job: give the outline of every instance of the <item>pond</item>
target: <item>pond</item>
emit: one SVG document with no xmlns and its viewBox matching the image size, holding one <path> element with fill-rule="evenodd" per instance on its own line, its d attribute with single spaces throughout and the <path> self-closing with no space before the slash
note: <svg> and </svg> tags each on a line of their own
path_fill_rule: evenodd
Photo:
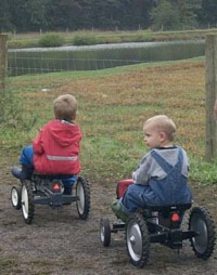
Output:
<svg viewBox="0 0 217 275">
<path fill-rule="evenodd" d="M 89 46 L 73 46 L 54 48 L 43 48 L 17 49 L 9 50 L 8 57 L 8 71 L 9 75 L 17 75 L 31 73 L 39 73 L 63 71 L 84 70 L 95 70 L 119 66 L 150 62 L 174 60 L 190 58 L 205 55 L 205 40 L 189 40 L 187 41 L 157 42 L 119 43 L 117 44 L 105 44 Z"/>
</svg>

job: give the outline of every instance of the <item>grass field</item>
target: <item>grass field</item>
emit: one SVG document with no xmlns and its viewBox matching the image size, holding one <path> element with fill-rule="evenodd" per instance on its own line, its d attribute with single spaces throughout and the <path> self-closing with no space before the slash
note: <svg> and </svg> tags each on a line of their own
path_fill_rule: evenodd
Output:
<svg viewBox="0 0 217 275">
<path fill-rule="evenodd" d="M 7 92 L 1 99 L 0 110 L 2 118 L 0 136 L 1 150 L 8 153 L 11 162 L 16 161 L 19 151 L 24 144 L 28 144 L 35 135 L 40 127 L 52 117 L 52 101 L 58 94 L 69 93 L 74 94 L 78 100 L 79 106 L 78 122 L 81 126 L 84 135 L 82 145 L 81 157 L 83 173 L 91 179 L 105 183 L 114 182 L 123 177 L 130 177 L 132 171 L 136 166 L 139 160 L 148 149 L 144 146 L 142 128 L 144 120 L 156 114 L 166 114 L 174 119 L 177 125 L 177 143 L 182 145 L 187 150 L 191 163 L 190 176 L 191 180 L 207 184 L 216 184 L 217 180 L 216 166 L 217 162 L 211 163 L 204 162 L 205 142 L 205 106 L 204 59 L 194 59 L 189 61 L 172 62 L 122 67 L 98 71 L 61 73 L 26 76 L 9 78 L 7 85 Z M 48 91 L 42 91 L 42 87 L 46 87 Z"/>
<path fill-rule="evenodd" d="M 200 29 L 177 31 L 162 31 L 154 32 L 148 29 L 147 30 L 127 31 L 109 31 L 87 30 L 68 32 L 42 33 L 35 33 L 15 34 L 9 33 L 8 36 L 8 44 L 9 48 L 40 47 L 40 39 L 44 36 L 52 34 L 59 36 L 62 40 L 62 45 L 72 45 L 77 44 L 84 45 L 93 44 L 112 43 L 135 42 L 163 41 L 180 40 L 205 39 L 207 35 L 213 34 L 216 35 L 217 31 L 215 27 L 210 29 Z"/>
</svg>

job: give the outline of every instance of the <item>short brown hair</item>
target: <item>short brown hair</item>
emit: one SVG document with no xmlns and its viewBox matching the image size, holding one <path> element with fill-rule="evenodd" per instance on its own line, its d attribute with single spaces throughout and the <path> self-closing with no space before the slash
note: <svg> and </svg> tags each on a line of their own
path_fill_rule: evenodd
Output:
<svg viewBox="0 0 217 275">
<path fill-rule="evenodd" d="M 54 113 L 56 119 L 63 119 L 67 121 L 71 121 L 71 120 L 75 119 L 76 114 L 77 110 L 77 102 L 74 96 L 70 94 L 63 94 L 65 95 L 61 95 L 56 98 L 53 103 Z"/>
<path fill-rule="evenodd" d="M 144 127 L 148 125 L 149 125 L 156 129 L 156 130 L 165 132 L 166 135 L 168 140 L 171 141 L 173 141 L 175 137 L 176 131 L 176 126 L 173 120 L 167 116 L 165 115 L 158 115 L 154 116 L 145 121 L 144 126 Z"/>
</svg>

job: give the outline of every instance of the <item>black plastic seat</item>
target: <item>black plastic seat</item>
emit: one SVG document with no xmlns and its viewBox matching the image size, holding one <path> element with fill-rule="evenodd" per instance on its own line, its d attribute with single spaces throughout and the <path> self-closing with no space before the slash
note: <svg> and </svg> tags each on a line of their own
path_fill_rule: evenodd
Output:
<svg viewBox="0 0 217 275">
<path fill-rule="evenodd" d="M 191 208 L 192 204 L 193 203 L 188 203 L 186 204 L 175 204 L 163 206 L 148 206 L 146 209 L 153 211 L 164 212 L 168 212 L 176 210 L 184 211 Z"/>
<path fill-rule="evenodd" d="M 58 174 L 54 174 L 50 175 L 52 174 L 47 175 L 41 174 L 34 172 L 32 176 L 32 178 L 49 179 L 47 180 L 60 179 L 71 179 L 69 178 L 74 177 L 74 175 L 70 175 Z"/>
</svg>

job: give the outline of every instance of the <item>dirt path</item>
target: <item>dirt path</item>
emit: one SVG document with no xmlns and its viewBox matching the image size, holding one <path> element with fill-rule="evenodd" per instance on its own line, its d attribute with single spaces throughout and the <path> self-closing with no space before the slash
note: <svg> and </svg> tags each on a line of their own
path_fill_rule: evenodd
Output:
<svg viewBox="0 0 217 275">
<path fill-rule="evenodd" d="M 120 234 L 112 235 L 112 242 L 110 248 L 103 248 L 99 240 L 99 219 L 104 215 L 114 221 L 114 217 L 110 210 L 109 205 L 114 195 L 115 186 L 104 188 L 98 183 L 91 183 L 91 213 L 88 221 L 82 221 L 78 219 L 75 205 L 67 206 L 62 209 L 53 210 L 45 206 L 37 206 L 33 222 L 31 225 L 26 225 L 23 220 L 21 212 L 12 208 L 10 200 L 10 189 L 17 181 L 10 176 L 9 167 L 1 168 L 0 174 L 1 178 L 0 199 L 0 275 L 15 274 L 41 275 L 50 274 L 64 275 L 73 274 L 97 274 L 102 275 L 119 274 L 123 275 L 132 274 L 144 274 L 153 275 L 161 274 L 174 275 L 194 275 L 198 274 L 217 275 L 217 250 L 207 263 L 200 260 L 195 257 L 188 242 L 186 242 L 179 255 L 174 251 L 158 245 L 152 245 L 151 250 L 150 260 L 147 266 L 142 269 L 138 269 L 132 266 L 129 262 L 123 236 Z M 216 203 L 217 199 L 217 186 L 207 187 L 198 187 L 196 184 L 193 188 L 195 196 L 195 200 L 200 204 L 207 206 L 217 223 Z"/>
</svg>

